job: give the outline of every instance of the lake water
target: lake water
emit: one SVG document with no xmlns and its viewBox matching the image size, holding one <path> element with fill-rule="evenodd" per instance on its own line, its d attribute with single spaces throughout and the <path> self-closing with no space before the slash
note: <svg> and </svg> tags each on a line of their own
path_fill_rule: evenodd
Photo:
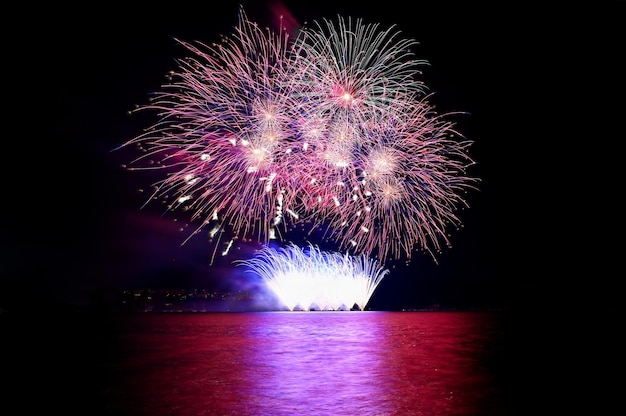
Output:
<svg viewBox="0 0 626 416">
<path fill-rule="evenodd" d="M 16 400 L 15 414 L 54 412 L 60 414 L 173 416 L 220 415 L 509 415 L 541 413 L 542 380 L 553 376 L 551 370 L 534 364 L 538 350 L 529 350 L 518 325 L 512 330 L 512 318 L 498 312 L 407 312 L 346 311 L 338 312 L 144 313 L 105 316 L 36 317 L 27 325 L 23 323 L 5 326 L 4 349 L 5 381 L 11 381 L 4 397 Z"/>
</svg>

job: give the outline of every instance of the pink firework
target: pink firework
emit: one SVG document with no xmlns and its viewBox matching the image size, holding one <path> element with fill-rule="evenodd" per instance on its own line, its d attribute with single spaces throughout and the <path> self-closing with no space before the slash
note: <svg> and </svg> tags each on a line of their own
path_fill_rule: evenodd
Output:
<svg viewBox="0 0 626 416">
<path fill-rule="evenodd" d="M 474 163 L 466 153 L 472 142 L 464 139 L 453 129 L 454 125 L 443 116 L 437 116 L 425 100 L 415 104 L 406 122 L 402 124 L 393 123 L 386 126 L 380 123 L 377 128 L 368 132 L 369 140 L 355 152 L 343 187 L 346 191 L 337 203 L 337 207 L 327 217 L 327 236 L 339 243 L 340 248 L 370 255 L 383 259 L 411 258 L 412 251 L 417 248 L 429 251 L 434 259 L 442 244 L 451 245 L 447 233 L 451 226 L 461 227 L 461 219 L 455 214 L 460 206 L 468 206 L 462 196 L 469 189 L 475 189 L 475 180 L 465 172 Z"/>
<path fill-rule="evenodd" d="M 466 153 L 472 143 L 456 132 L 448 114 L 438 115 L 428 103 L 424 84 L 419 80 L 420 67 L 427 63 L 416 59 L 410 50 L 417 42 L 401 38 L 395 29 L 379 30 L 379 26 L 342 18 L 303 28 L 292 42 L 282 27 L 278 33 L 261 29 L 241 11 L 234 33 L 216 44 L 180 42 L 193 56 L 180 61 L 178 70 L 172 73 L 172 84 L 166 84 L 142 110 L 157 110 L 160 120 L 143 134 L 125 143 L 139 145 L 146 153 L 132 162 L 131 169 L 162 169 L 168 174 L 156 184 L 152 198 L 168 198 L 168 209 L 191 211 L 191 219 L 200 223 L 196 233 L 207 228 L 210 239 L 229 234 L 228 248 L 237 239 L 267 243 L 274 238 L 285 239 L 295 226 L 325 229 L 325 235 L 346 251 L 385 260 L 409 257 L 416 248 L 433 254 L 448 242 L 448 228 L 461 225 L 455 211 L 466 204 L 462 195 L 479 181 L 465 172 L 473 162 Z"/>
<path fill-rule="evenodd" d="M 210 224 L 209 237 L 219 236 L 227 227 L 234 238 L 268 241 L 276 232 L 285 212 L 296 213 L 288 207 L 294 194 L 290 188 L 298 186 L 298 178 L 285 172 L 291 163 L 290 150 L 292 95 L 282 90 L 281 77 L 285 70 L 288 36 L 282 29 L 278 34 L 260 29 L 256 23 L 249 21 L 241 8 L 238 25 L 232 36 L 223 38 L 221 43 L 209 45 L 179 41 L 194 56 L 180 61 L 178 70 L 171 74 L 173 82 L 164 86 L 142 110 L 156 110 L 161 119 L 143 134 L 127 143 L 139 145 L 146 153 L 131 163 L 131 169 L 163 169 L 169 174 L 156 184 L 153 198 L 162 197 L 170 200 L 168 208 L 192 211 L 192 219 L 202 222 L 197 231 Z M 159 159 L 155 166 L 153 159 Z"/>
</svg>

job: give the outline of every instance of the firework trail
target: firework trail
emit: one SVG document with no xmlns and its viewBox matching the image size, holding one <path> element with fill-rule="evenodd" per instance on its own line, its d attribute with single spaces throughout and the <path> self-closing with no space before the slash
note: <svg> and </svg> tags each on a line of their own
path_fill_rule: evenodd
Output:
<svg viewBox="0 0 626 416">
<path fill-rule="evenodd" d="M 473 163 L 467 152 L 472 143 L 456 132 L 448 114 L 438 115 L 429 104 L 427 89 L 419 79 L 420 69 L 427 62 L 415 59 L 411 49 L 417 42 L 402 38 L 393 26 L 385 31 L 357 20 L 339 18 L 303 27 L 293 41 L 281 26 L 277 34 L 250 21 L 241 7 L 235 31 L 217 44 L 178 42 L 191 53 L 171 75 L 172 82 L 164 86 L 142 110 L 157 111 L 160 119 L 142 134 L 119 147 L 135 144 L 145 153 L 131 162 L 128 169 L 158 169 L 166 172 L 150 199 L 166 198 L 168 210 L 191 211 L 191 220 L 201 223 L 194 234 L 206 228 L 212 240 L 227 234 L 229 248 L 235 240 L 267 242 L 275 238 L 283 240 L 298 225 L 312 230 L 324 229 L 324 237 L 334 241 L 342 251 L 379 258 L 381 262 L 410 256 L 414 250 L 426 250 L 434 256 L 443 244 L 449 245 L 448 228 L 462 225 L 455 212 L 466 205 L 462 195 L 479 181 L 465 172 Z"/>
</svg>

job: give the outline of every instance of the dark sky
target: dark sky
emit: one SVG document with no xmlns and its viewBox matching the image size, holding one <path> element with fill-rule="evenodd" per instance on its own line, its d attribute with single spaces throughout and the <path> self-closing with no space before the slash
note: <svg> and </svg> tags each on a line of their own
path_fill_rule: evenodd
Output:
<svg viewBox="0 0 626 416">
<path fill-rule="evenodd" d="M 153 119 L 127 114 L 163 83 L 165 74 L 176 66 L 174 60 L 187 54 L 172 38 L 212 42 L 236 26 L 238 5 L 243 4 L 251 20 L 272 25 L 277 9 L 301 22 L 344 16 L 360 17 L 385 27 L 395 23 L 405 36 L 418 40 L 417 57 L 431 62 L 423 77 L 441 111 L 462 111 L 470 114 L 456 119 L 458 130 L 475 142 L 469 153 L 478 163 L 472 172 L 481 178 L 480 191 L 467 196 L 471 207 L 460 214 L 466 227 L 451 233 L 453 247 L 439 255 L 437 264 L 427 255 L 417 256 L 409 266 L 395 265 L 372 299 L 371 307 L 385 309 L 428 306 L 537 308 L 559 303 L 573 293 L 587 296 L 567 302 L 604 305 L 615 296 L 602 265 L 590 260 L 596 253 L 591 237 L 584 237 L 595 214 L 580 215 L 577 207 L 589 202 L 590 164 L 578 163 L 575 173 L 567 162 L 581 161 L 578 147 L 589 147 L 589 136 L 581 137 L 582 117 L 595 117 L 594 107 L 603 97 L 582 98 L 584 94 L 618 87 L 607 82 L 619 73 L 617 57 L 624 43 L 620 25 L 625 3 L 552 9 L 525 3 L 497 6 L 467 2 L 399 2 L 301 1 L 263 2 L 224 0 L 210 7 L 184 1 L 133 8 L 103 2 L 82 10 L 62 6 L 14 16 L 25 23 L 6 36 L 5 85 L 17 97 L 11 103 L 17 116 L 9 122 L 11 135 L 5 139 L 5 200 L 0 308 L 10 308 L 27 303 L 54 302 L 85 305 L 126 288 L 210 285 L 235 289 L 246 280 L 223 262 L 208 266 L 212 248 L 200 237 L 180 246 L 187 235 L 173 216 L 161 216 L 160 206 L 140 209 L 147 196 L 136 191 L 148 188 L 147 177 L 120 169 L 131 155 L 110 151 L 148 126 Z M 570 191 L 581 191 L 580 199 L 570 199 Z M 584 269 L 585 279 L 571 279 Z"/>
</svg>

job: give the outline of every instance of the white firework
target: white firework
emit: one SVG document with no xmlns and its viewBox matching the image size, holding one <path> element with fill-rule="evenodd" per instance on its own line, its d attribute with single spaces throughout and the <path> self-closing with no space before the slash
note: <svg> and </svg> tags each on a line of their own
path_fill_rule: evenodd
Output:
<svg viewBox="0 0 626 416">
<path fill-rule="evenodd" d="M 384 269 L 377 261 L 364 255 L 352 256 L 335 252 L 324 252 L 310 243 L 307 248 L 300 248 L 292 243 L 287 246 L 280 248 L 265 247 L 257 252 L 255 256 L 249 259 L 235 261 L 236 265 L 248 267 L 247 272 L 254 273 L 261 277 L 268 286 L 289 311 L 300 310 L 364 310 L 375 290 L 385 276 L 389 273 L 389 269 Z"/>
</svg>

